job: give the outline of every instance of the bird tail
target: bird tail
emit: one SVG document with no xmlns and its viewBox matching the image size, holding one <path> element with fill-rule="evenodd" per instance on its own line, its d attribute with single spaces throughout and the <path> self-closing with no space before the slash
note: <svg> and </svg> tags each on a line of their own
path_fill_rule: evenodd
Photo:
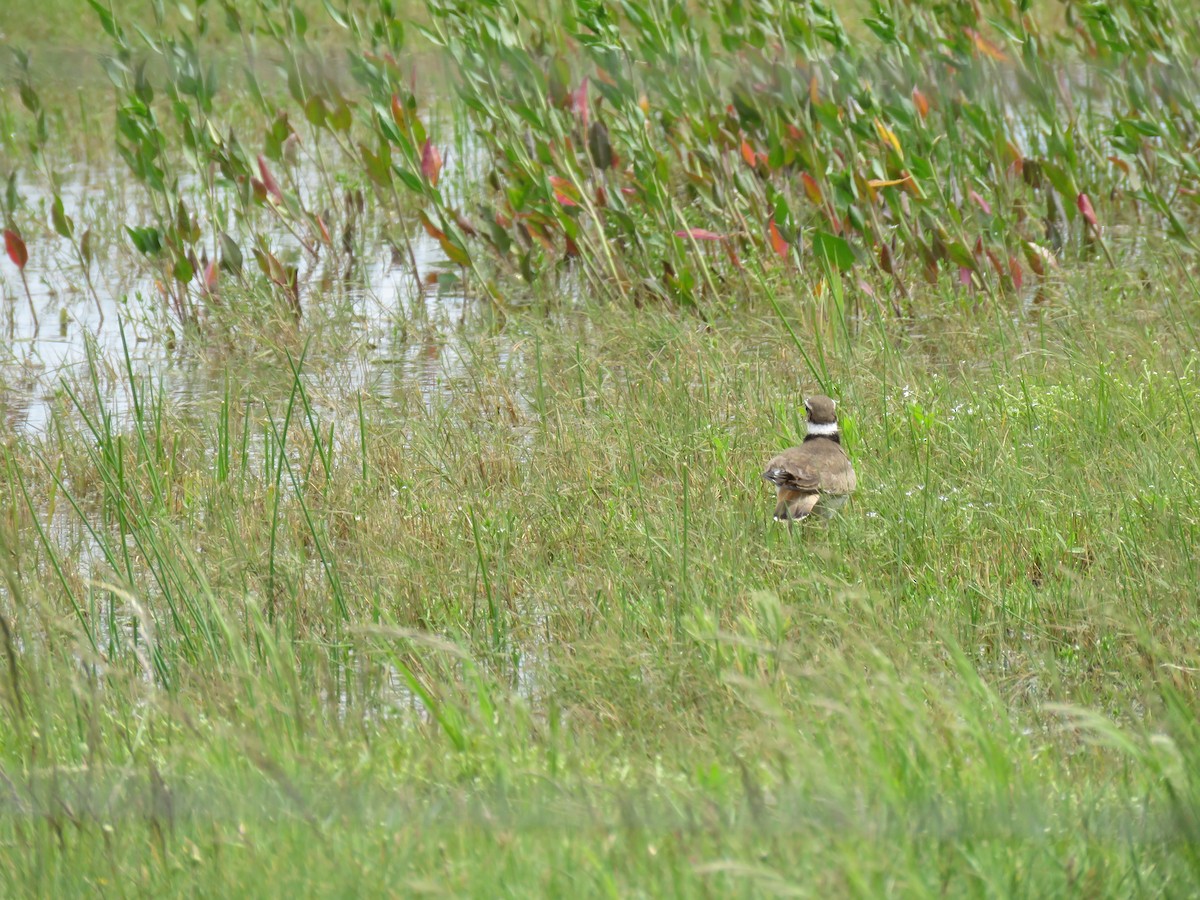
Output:
<svg viewBox="0 0 1200 900">
<path fill-rule="evenodd" d="M 781 521 L 790 521 L 807 517 L 816 506 L 820 498 L 819 493 L 808 493 L 786 499 L 780 497 L 775 510 L 774 519 Z"/>
</svg>

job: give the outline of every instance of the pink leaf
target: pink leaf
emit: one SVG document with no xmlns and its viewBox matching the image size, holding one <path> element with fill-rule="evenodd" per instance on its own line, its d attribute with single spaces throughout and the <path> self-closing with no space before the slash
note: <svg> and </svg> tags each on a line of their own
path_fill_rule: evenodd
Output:
<svg viewBox="0 0 1200 900">
<path fill-rule="evenodd" d="M 960 266 L 958 270 L 958 275 L 960 283 L 963 287 L 969 287 L 971 284 L 971 269 L 965 266 Z"/>
<path fill-rule="evenodd" d="M 991 215 L 991 208 L 985 199 L 974 190 L 973 189 L 969 191 L 969 196 L 986 214 Z"/>
<path fill-rule="evenodd" d="M 1080 193 L 1077 197 L 1076 203 L 1079 210 L 1085 219 L 1092 228 L 1098 228 L 1098 222 L 1093 208 L 1089 198 L 1086 193 Z"/>
<path fill-rule="evenodd" d="M 437 186 L 442 165 L 441 153 L 428 137 L 422 149 L 421 172 L 432 188 Z"/>
<path fill-rule="evenodd" d="M 674 232 L 675 236 L 680 237 L 689 237 L 698 241 L 714 241 L 723 240 L 726 236 L 704 229 L 691 229 L 689 230 L 680 230 Z"/>
<path fill-rule="evenodd" d="M 589 124 L 588 91 L 588 79 L 585 77 L 578 88 L 570 93 L 571 110 L 580 117 L 583 130 L 586 134 Z"/>
<path fill-rule="evenodd" d="M 206 289 L 211 293 L 217 285 L 219 276 L 219 271 L 217 261 L 216 258 L 207 264 L 203 274 L 203 281 Z"/>
<path fill-rule="evenodd" d="M 257 158 L 258 165 L 262 182 L 266 190 L 276 201 L 283 202 L 283 196 L 280 188 L 269 169 L 264 156 L 260 154 Z"/>
</svg>

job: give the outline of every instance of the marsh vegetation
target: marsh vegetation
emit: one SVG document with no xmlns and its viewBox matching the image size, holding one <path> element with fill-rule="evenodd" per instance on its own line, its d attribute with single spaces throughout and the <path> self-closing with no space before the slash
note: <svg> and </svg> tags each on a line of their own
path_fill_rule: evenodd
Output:
<svg viewBox="0 0 1200 900">
<path fill-rule="evenodd" d="M 5 19 L 0 106 L 3 223 L 0 508 L 0 880 L 5 896 L 270 894 L 1186 896 L 1200 885 L 1200 706 L 1196 698 L 1200 514 L 1200 285 L 1196 261 L 1199 19 L 1188 2 L 940 3 L 642 2 L 208 0 L 198 3 L 50 0 Z M 761 465 L 802 434 L 806 391 L 835 396 L 859 491 L 829 527 L 778 528 Z"/>
</svg>

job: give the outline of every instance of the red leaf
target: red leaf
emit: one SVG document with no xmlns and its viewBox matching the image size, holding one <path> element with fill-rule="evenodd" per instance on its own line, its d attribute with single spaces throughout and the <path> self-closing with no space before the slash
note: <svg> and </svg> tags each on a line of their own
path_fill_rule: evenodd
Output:
<svg viewBox="0 0 1200 900">
<path fill-rule="evenodd" d="M 260 154 L 257 158 L 258 165 L 262 182 L 267 192 L 279 202 L 283 202 L 283 196 L 280 188 L 269 169 L 264 156 Z"/>
<path fill-rule="evenodd" d="M 1006 61 L 1007 57 L 997 45 L 982 35 L 977 30 L 967 27 L 963 30 L 971 39 L 976 48 L 980 53 L 1000 62 Z"/>
<path fill-rule="evenodd" d="M 435 225 L 425 212 L 422 210 L 418 212 L 418 216 L 427 234 L 431 237 L 439 241 L 444 241 L 447 237 L 445 233 Z"/>
<path fill-rule="evenodd" d="M 1076 203 L 1079 210 L 1085 219 L 1092 228 L 1098 228 L 1098 222 L 1093 208 L 1089 198 L 1086 193 L 1080 193 L 1077 197 Z"/>
<path fill-rule="evenodd" d="M 961 265 L 958 270 L 958 275 L 960 283 L 963 287 L 969 287 L 971 284 L 971 276 L 972 274 L 970 268 Z"/>
<path fill-rule="evenodd" d="M 984 198 L 972 189 L 969 192 L 970 199 L 977 203 L 984 212 L 989 215 L 991 214 L 991 207 Z"/>
<path fill-rule="evenodd" d="M 726 236 L 704 229 L 691 229 L 689 230 L 682 230 L 674 232 L 675 236 L 680 237 L 689 237 L 698 241 L 714 241 L 723 240 Z"/>
<path fill-rule="evenodd" d="M 18 268 L 23 271 L 28 261 L 28 254 L 26 246 L 21 237 L 15 230 L 6 229 L 3 233 L 5 242 L 6 250 L 9 257 Z"/>
<path fill-rule="evenodd" d="M 459 229 L 469 236 L 473 237 L 477 236 L 477 232 L 475 228 L 472 224 L 461 212 L 455 211 L 454 215 L 455 223 Z"/>
<path fill-rule="evenodd" d="M 398 127 L 404 128 L 407 118 L 407 112 L 398 95 L 393 94 L 391 98 L 391 112 L 393 120 Z"/>
<path fill-rule="evenodd" d="M 422 173 L 433 188 L 437 186 L 442 165 L 442 158 L 439 151 L 428 137 L 422 149 L 421 168 Z"/>
<path fill-rule="evenodd" d="M 315 219 L 317 225 L 323 241 L 327 245 L 331 244 L 331 236 L 322 216 L 318 214 Z"/>
<path fill-rule="evenodd" d="M 603 185 L 597 185 L 595 191 L 595 201 L 598 207 L 603 208 L 607 206 L 607 194 Z"/>
<path fill-rule="evenodd" d="M 548 180 L 554 189 L 554 193 L 556 198 L 561 205 L 569 207 L 576 207 L 580 205 L 575 198 L 577 192 L 573 184 L 566 178 L 559 176 L 549 176 Z"/>
<path fill-rule="evenodd" d="M 912 93 L 912 99 L 917 112 L 922 119 L 928 116 L 930 105 L 928 100 L 922 92 L 918 88 L 914 86 Z"/>
<path fill-rule="evenodd" d="M 801 178 L 806 194 L 811 202 L 816 205 L 820 205 L 822 201 L 822 194 L 819 186 L 814 178 L 808 172 L 801 172 Z"/>
<path fill-rule="evenodd" d="M 769 220 L 768 227 L 768 231 L 771 245 L 773 250 L 782 258 L 786 260 L 789 256 L 790 246 L 780 233 L 777 227 L 773 217 Z"/>
<path fill-rule="evenodd" d="M 1043 265 L 1042 256 L 1031 247 L 1027 245 L 1026 250 L 1026 257 L 1034 274 L 1040 277 L 1044 276 L 1045 272 L 1045 266 Z"/>
<path fill-rule="evenodd" d="M 732 265 L 738 270 L 742 270 L 743 266 L 731 241 L 728 241 L 723 244 Z"/>
<path fill-rule="evenodd" d="M 991 249 L 985 250 L 985 254 L 992 266 L 998 277 L 1003 277 L 1004 273 L 1004 268 L 999 259 Z"/>
<path fill-rule="evenodd" d="M 1023 271 L 1018 259 L 1014 256 L 1009 256 L 1009 272 L 1016 290 L 1021 290 L 1023 282 Z"/>
<path fill-rule="evenodd" d="M 217 260 L 215 259 L 208 263 L 203 273 L 203 282 L 206 289 L 211 293 L 217 285 L 219 276 L 219 270 Z"/>
<path fill-rule="evenodd" d="M 746 164 L 752 168 L 756 166 L 757 158 L 755 152 L 747 140 L 743 139 L 740 146 L 740 150 L 742 157 Z"/>
<path fill-rule="evenodd" d="M 887 243 L 880 242 L 879 260 L 880 268 L 885 272 L 889 274 L 894 274 L 894 266 L 891 252 Z"/>
</svg>

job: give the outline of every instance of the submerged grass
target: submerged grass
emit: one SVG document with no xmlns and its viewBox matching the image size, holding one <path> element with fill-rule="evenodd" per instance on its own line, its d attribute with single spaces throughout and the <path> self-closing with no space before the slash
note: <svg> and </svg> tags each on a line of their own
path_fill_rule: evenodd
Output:
<svg viewBox="0 0 1200 900">
<path fill-rule="evenodd" d="M 183 405 L 153 382 L 102 368 L 69 389 L 47 433 L 10 437 L 4 452 L 5 647 L 0 856 L 9 895 L 282 891 L 486 894 L 1187 894 L 1197 886 L 1194 701 L 1198 380 L 1194 296 L 1163 278 L 1150 288 L 1084 268 L 1060 281 L 1056 304 L 1026 319 L 932 304 L 921 316 L 827 339 L 821 351 L 861 479 L 860 495 L 829 529 L 779 529 L 757 474 L 763 460 L 797 434 L 801 391 L 816 385 L 790 337 L 814 344 L 808 308 L 780 300 L 789 329 L 766 304 L 708 325 L 660 311 L 513 324 L 503 340 L 479 335 L 438 368 L 439 390 L 399 377 L 385 390 L 346 392 L 301 348 L 280 350 L 265 379 L 229 376 L 217 405 Z M 113 414 L 106 378 L 133 391 L 124 416 Z"/>
</svg>

